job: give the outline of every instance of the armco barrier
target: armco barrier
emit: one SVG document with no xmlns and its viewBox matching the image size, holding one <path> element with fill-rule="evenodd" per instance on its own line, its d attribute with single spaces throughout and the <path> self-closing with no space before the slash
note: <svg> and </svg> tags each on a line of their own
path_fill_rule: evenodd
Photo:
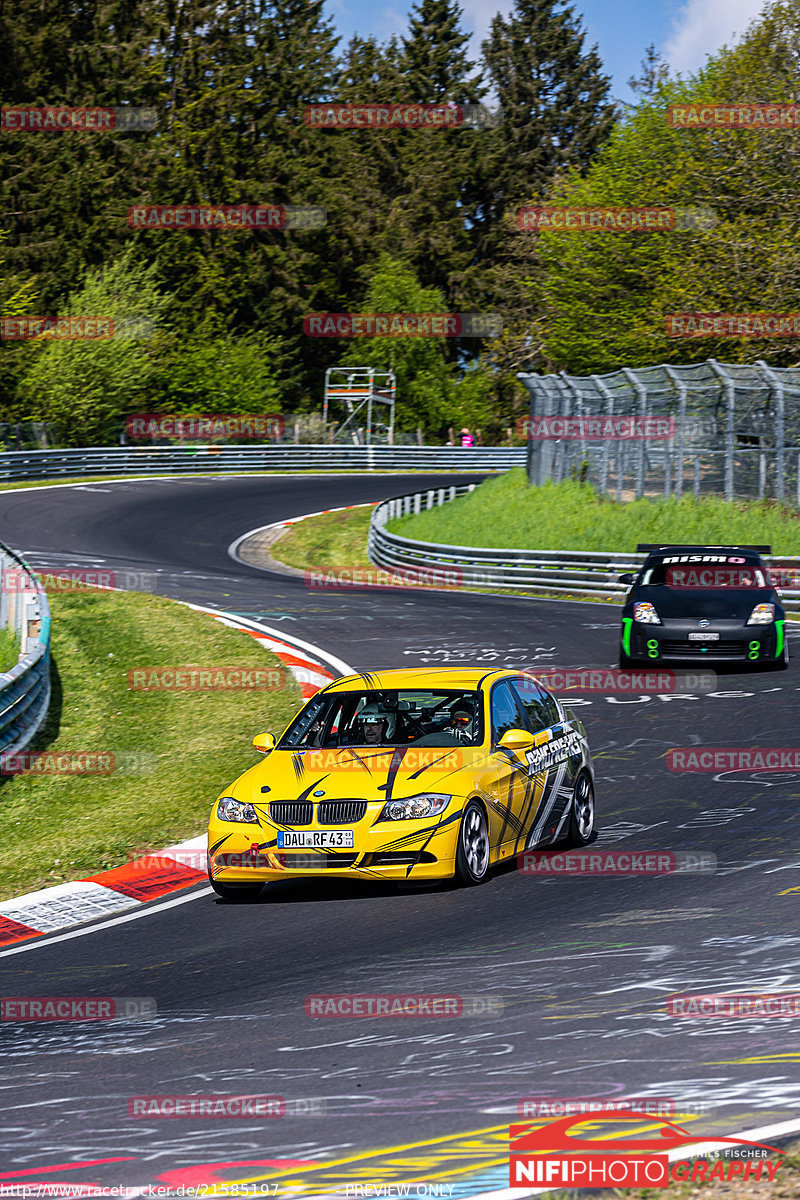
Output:
<svg viewBox="0 0 800 1200">
<path fill-rule="evenodd" d="M 629 586 L 618 581 L 619 574 L 638 570 L 646 555 L 626 552 L 594 552 L 526 550 L 468 547 L 415 540 L 389 531 L 386 526 L 391 520 L 433 508 L 472 491 L 476 484 L 452 486 L 404 495 L 384 501 L 375 508 L 371 517 L 368 545 L 369 558 L 378 566 L 387 569 L 432 571 L 456 567 L 465 586 L 509 589 L 555 595 L 584 596 L 607 599 L 622 599 Z M 765 563 L 774 568 L 783 567 L 800 575 L 800 557 L 765 556 Z M 788 612 L 800 612 L 800 589 L 781 589 L 782 601 Z"/>
<path fill-rule="evenodd" d="M 180 446 L 89 448 L 0 452 L 0 481 L 70 478 L 80 476 L 171 474 L 215 472 L 375 471 L 440 471 L 471 472 L 503 471 L 526 463 L 526 448 L 503 447 L 349 446 L 343 445 L 278 444 L 255 446 Z"/>
<path fill-rule="evenodd" d="M 17 664 L 8 671 L 0 674 L 0 753 L 16 754 L 30 743 L 47 716 L 50 698 L 50 614 L 46 594 L 41 584 L 21 557 L 0 543 L 0 626 L 14 631 L 20 639 L 21 652 Z"/>
</svg>

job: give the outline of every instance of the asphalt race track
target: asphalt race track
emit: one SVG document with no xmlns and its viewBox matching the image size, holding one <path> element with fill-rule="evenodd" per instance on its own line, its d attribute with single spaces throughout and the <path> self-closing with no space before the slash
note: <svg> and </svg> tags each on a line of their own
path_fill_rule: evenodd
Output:
<svg viewBox="0 0 800 1200">
<path fill-rule="evenodd" d="M 3 1123 L 0 1182 L 25 1179 L 138 1187 L 264 1180 L 263 1194 L 320 1195 L 351 1182 L 409 1179 L 448 1182 L 455 1197 L 507 1186 L 507 1131 L 524 1097 L 657 1097 L 673 1101 L 692 1130 L 728 1134 L 800 1117 L 800 1043 L 797 1019 L 668 1016 L 665 999 L 673 993 L 800 991 L 800 846 L 797 833 L 800 779 L 796 774 L 672 774 L 663 759 L 671 746 L 792 747 L 797 740 L 800 645 L 794 641 L 795 658 L 786 673 L 725 674 L 714 693 L 620 697 L 586 694 L 581 706 L 598 773 L 598 847 L 705 852 L 717 856 L 717 872 L 631 878 L 540 878 L 507 869 L 476 890 L 277 884 L 255 904 L 230 905 L 202 887 L 140 908 L 132 920 L 116 918 L 0 953 L 2 995 L 154 996 L 158 1017 L 138 1022 L 0 1026 Z M 246 530 L 313 510 L 374 500 L 451 481 L 419 476 L 184 478 L 0 493 L 0 537 L 39 566 L 97 566 L 158 573 L 158 593 L 247 616 L 324 648 L 357 669 L 456 663 L 526 667 L 616 664 L 618 616 L 611 606 L 425 591 L 311 592 L 300 581 L 232 562 L 226 547 Z M 444 993 L 503 1000 L 503 1011 L 455 1018 L 321 1019 L 305 1016 L 306 995 L 348 992 Z M 295 1112 L 278 1120 L 134 1119 L 127 1112 L 134 1095 L 214 1094 L 281 1095 Z M 257 701 L 244 739 L 260 731 Z"/>
</svg>

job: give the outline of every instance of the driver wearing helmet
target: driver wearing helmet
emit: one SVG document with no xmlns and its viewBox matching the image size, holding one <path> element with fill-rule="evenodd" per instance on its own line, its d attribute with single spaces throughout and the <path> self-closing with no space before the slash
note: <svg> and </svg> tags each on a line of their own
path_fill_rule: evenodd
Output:
<svg viewBox="0 0 800 1200">
<path fill-rule="evenodd" d="M 471 698 L 464 696 L 451 711 L 449 732 L 459 741 L 466 742 L 470 741 L 474 734 L 475 707 Z"/>
<path fill-rule="evenodd" d="M 375 745 L 384 744 L 390 741 L 394 735 L 396 727 L 396 718 L 393 712 L 382 710 L 377 703 L 368 703 L 357 715 L 358 726 L 363 743 L 367 745 Z"/>
</svg>

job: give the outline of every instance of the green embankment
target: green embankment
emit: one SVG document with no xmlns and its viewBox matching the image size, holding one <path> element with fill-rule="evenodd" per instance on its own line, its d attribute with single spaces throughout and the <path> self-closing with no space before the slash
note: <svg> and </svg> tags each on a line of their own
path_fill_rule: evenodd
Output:
<svg viewBox="0 0 800 1200">
<path fill-rule="evenodd" d="M 389 529 L 409 538 L 460 545 L 500 548 L 634 552 L 637 542 L 666 542 L 710 544 L 772 544 L 774 554 L 800 555 L 800 517 L 797 510 L 771 501 L 726 503 L 718 497 L 649 499 L 620 503 L 601 496 L 588 485 L 570 481 L 530 488 L 523 469 L 515 469 L 500 477 L 487 480 L 472 493 L 434 509 L 390 522 Z"/>
<path fill-rule="evenodd" d="M 281 732 L 301 703 L 299 687 L 278 661 L 249 636 L 166 599 L 141 593 L 51 595 L 53 696 L 48 723 L 31 749 L 47 752 L 100 752 L 113 754 L 123 769 L 104 775 L 24 775 L 0 777 L 0 898 L 96 873 L 150 850 L 203 833 L 212 803 L 223 787 L 259 758 L 250 743 L 256 732 Z M 134 668 L 188 666 L 249 669 L 280 668 L 287 684 L 282 690 L 135 691 L 128 688 L 128 672 Z"/>
</svg>

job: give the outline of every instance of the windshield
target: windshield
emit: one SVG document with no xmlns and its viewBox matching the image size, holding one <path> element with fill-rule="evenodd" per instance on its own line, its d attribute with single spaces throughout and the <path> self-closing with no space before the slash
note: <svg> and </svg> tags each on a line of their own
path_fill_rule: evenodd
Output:
<svg viewBox="0 0 800 1200">
<path fill-rule="evenodd" d="M 481 699 L 478 691 L 438 690 L 391 690 L 345 691 L 321 694 L 313 698 L 292 724 L 278 744 L 277 749 L 294 749 L 378 746 L 398 747 L 417 745 L 445 747 L 462 745 L 479 747 L 483 740 L 483 720 Z"/>
<path fill-rule="evenodd" d="M 683 556 L 683 561 L 673 558 L 660 560 L 645 566 L 639 581 L 639 586 L 665 586 L 680 590 L 698 589 L 703 590 L 730 589 L 754 589 L 771 587 L 761 567 L 739 556 Z"/>
</svg>

